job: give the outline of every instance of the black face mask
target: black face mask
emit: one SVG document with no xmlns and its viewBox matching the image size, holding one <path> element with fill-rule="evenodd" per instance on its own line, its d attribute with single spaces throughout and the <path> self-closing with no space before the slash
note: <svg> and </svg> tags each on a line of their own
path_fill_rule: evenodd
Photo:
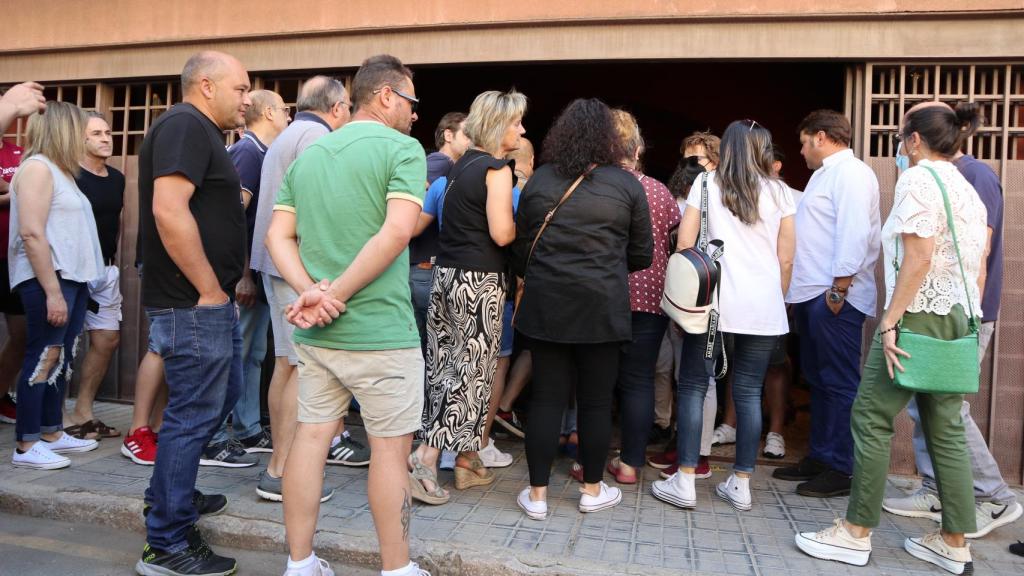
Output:
<svg viewBox="0 0 1024 576">
<path fill-rule="evenodd" d="M 680 159 L 675 171 L 669 180 L 667 186 L 674 196 L 683 198 L 687 197 L 690 188 L 700 174 L 705 173 L 705 168 L 699 164 L 699 157 L 695 156 L 691 156 Z"/>
</svg>

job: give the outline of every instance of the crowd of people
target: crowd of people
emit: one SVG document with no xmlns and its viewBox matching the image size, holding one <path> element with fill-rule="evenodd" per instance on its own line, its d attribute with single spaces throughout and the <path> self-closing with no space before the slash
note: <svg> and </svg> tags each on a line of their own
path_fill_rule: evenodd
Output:
<svg viewBox="0 0 1024 576">
<path fill-rule="evenodd" d="M 799 334 L 800 370 L 811 391 L 810 450 L 799 463 L 772 472 L 807 497 L 851 496 L 845 518 L 819 532 L 797 534 L 796 545 L 811 556 L 864 566 L 880 512 L 934 518 L 941 530 L 906 542 L 907 552 L 957 574 L 971 572 L 968 538 L 981 537 L 1024 513 L 1002 478 L 960 392 L 917 392 L 899 383 L 910 356 L 901 346 L 901 330 L 947 342 L 976 334 L 979 363 L 993 333 L 1002 282 L 1002 195 L 995 173 L 961 149 L 980 124 L 977 105 L 930 103 L 912 107 L 900 122 L 894 209 L 882 224 L 877 177 L 852 151 L 850 123 L 840 112 L 814 110 L 798 126 L 801 154 L 814 174 L 801 194 L 780 178 L 784 157 L 769 128 L 750 118 L 730 123 L 720 137 L 702 131 L 685 137 L 678 168 L 667 186 L 643 172 L 644 137 L 634 116 L 594 98 L 573 100 L 546 131 L 537 165 L 524 123 L 529 99 L 518 91 L 481 93 L 464 112 L 442 116 L 431 155 L 409 134 L 420 104 L 411 70 L 389 54 L 366 59 L 349 86 L 318 75 L 303 83 L 294 112 L 271 90 L 252 90 L 244 64 L 226 53 L 201 52 L 188 59 L 181 76 L 183 100 L 151 124 L 139 154 L 138 266 L 149 329 L 148 349 L 139 367 L 134 414 L 120 451 L 137 464 L 154 466 L 145 500 L 146 546 L 135 570 L 141 575 L 231 574 L 237 562 L 212 551 L 195 524 L 200 516 L 224 510 L 227 498 L 195 490 L 199 465 L 246 468 L 272 453 L 255 489 L 262 499 L 282 502 L 288 548 L 286 576 L 333 575 L 312 548 L 320 504 L 334 495 L 324 480 L 325 465 L 368 466 L 367 495 L 379 542 L 383 576 L 429 576 L 408 555 L 412 502 L 443 506 L 452 497 L 437 469 L 453 468 L 456 491 L 489 485 L 515 459 L 492 442 L 492 428 L 524 438 L 530 482 L 515 498 L 527 519 L 546 520 L 551 469 L 560 450 L 570 455 L 582 513 L 597 513 L 621 503 L 619 484 L 636 484 L 646 464 L 661 471 L 651 495 L 675 508 L 697 508 L 696 480 L 711 477 L 708 455 L 713 444 L 736 443 L 734 469 L 714 492 L 741 512 L 755 506 L 749 483 L 759 455 L 781 459 L 790 373 L 787 333 Z M 54 470 L 72 465 L 67 453 L 88 451 L 121 432 L 94 417 L 92 403 L 118 342 L 121 309 L 117 257 L 126 178 L 105 162 L 112 154 L 110 126 L 102 115 L 43 99 L 37 83 L 11 88 L 0 103 L 0 124 L 28 115 L 27 149 L 0 146 L 0 201 L 10 204 L 2 308 L 10 336 L 0 356 L 0 376 L 17 396 L 0 399 L 0 417 L 16 423 L 15 466 Z M 718 284 L 710 319 L 696 330 L 671 323 L 663 299 L 671 259 L 715 249 Z M 894 418 L 908 404 L 916 425 L 914 441 L 923 490 L 906 498 L 883 499 Z M 74 410 L 64 412 L 64 399 L 83 331 L 89 340 Z M 262 426 L 260 380 L 270 329 L 275 362 L 268 392 L 269 431 Z M 866 317 L 881 318 L 862 370 L 860 345 Z M 885 271 L 885 307 L 876 311 L 875 266 L 881 250 Z M 359 442 L 344 427 L 350 410 L 358 410 L 370 445 Z M 608 460 L 617 408 L 622 451 Z M 718 386 L 726 386 L 724 415 L 717 429 Z M 647 446 L 658 439 L 667 447 L 648 458 Z M 770 421 L 762 450 L 763 410 Z M 225 149 L 225 132 L 241 135 Z"/>
</svg>

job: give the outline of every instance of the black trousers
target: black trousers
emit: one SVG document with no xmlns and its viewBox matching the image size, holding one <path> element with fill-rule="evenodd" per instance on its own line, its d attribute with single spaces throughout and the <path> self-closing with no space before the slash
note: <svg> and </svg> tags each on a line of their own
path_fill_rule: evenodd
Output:
<svg viewBox="0 0 1024 576">
<path fill-rule="evenodd" d="M 533 380 L 526 433 L 526 450 L 531 486 L 548 486 L 552 464 L 557 454 L 562 417 L 574 382 L 576 383 L 576 399 L 578 414 L 579 451 L 585 482 L 596 483 L 601 481 L 611 438 L 611 405 L 618 372 L 621 343 L 569 344 L 532 340 L 531 347 L 533 358 Z"/>
</svg>

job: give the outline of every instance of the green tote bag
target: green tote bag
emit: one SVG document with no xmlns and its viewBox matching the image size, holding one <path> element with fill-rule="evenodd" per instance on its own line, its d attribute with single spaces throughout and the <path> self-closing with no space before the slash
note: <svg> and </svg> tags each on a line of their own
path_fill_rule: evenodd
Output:
<svg viewBox="0 0 1024 576">
<path fill-rule="evenodd" d="M 967 292 L 970 331 L 966 336 L 952 340 L 944 340 L 917 333 L 902 327 L 902 321 L 898 335 L 898 346 L 912 357 L 900 359 L 905 371 L 896 370 L 894 382 L 898 387 L 920 393 L 943 394 L 976 394 L 979 388 L 980 372 L 978 357 L 978 320 L 973 311 L 973 305 Z M 951 207 L 945 186 L 932 168 L 925 166 L 936 180 L 942 194 L 947 221 L 956 251 L 959 265 L 965 288 L 967 283 L 956 235 Z M 899 271 L 899 236 L 896 240 L 896 251 L 893 262 L 897 275 Z"/>
</svg>

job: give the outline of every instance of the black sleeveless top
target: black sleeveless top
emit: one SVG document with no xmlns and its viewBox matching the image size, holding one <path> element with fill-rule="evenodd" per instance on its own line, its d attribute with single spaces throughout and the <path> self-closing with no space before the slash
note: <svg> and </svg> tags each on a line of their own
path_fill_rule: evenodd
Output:
<svg viewBox="0 0 1024 576">
<path fill-rule="evenodd" d="M 465 153 L 449 172 L 446 193 L 442 198 L 439 244 L 436 265 L 480 272 L 504 272 L 506 268 L 506 249 L 494 243 L 490 235 L 486 211 L 487 195 L 486 179 L 488 172 L 509 166 L 514 174 L 514 161 L 497 159 L 485 152 L 471 149 Z"/>
</svg>

